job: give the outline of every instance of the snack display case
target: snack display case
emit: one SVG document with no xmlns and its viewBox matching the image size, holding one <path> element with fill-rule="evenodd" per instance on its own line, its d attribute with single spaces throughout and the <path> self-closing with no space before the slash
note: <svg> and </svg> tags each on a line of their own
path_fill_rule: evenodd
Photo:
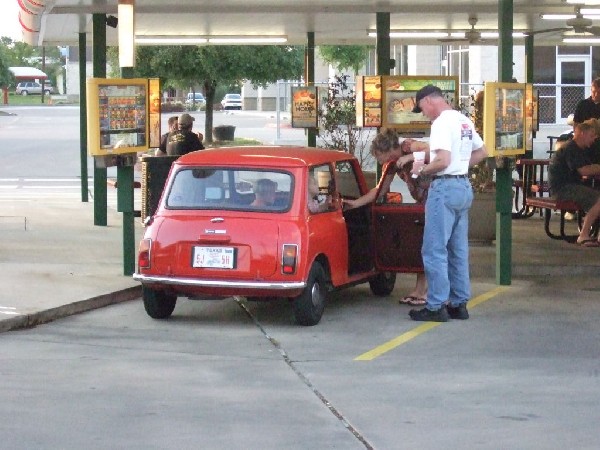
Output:
<svg viewBox="0 0 600 450">
<path fill-rule="evenodd" d="M 88 149 L 91 156 L 105 156 L 110 155 L 143 152 L 148 150 L 152 141 L 156 143 L 160 142 L 160 101 L 159 84 L 154 81 L 153 86 L 158 92 L 150 92 L 150 79 L 105 79 L 93 78 L 87 80 L 86 92 L 87 96 Z M 152 118 L 152 128 L 149 126 Z"/>
<path fill-rule="evenodd" d="M 527 116 L 533 117 L 533 108 L 529 108 L 531 114 L 527 114 L 526 95 L 526 85 L 522 83 L 512 83 L 486 82 L 484 89 L 484 140 L 490 156 L 507 156 L 524 154 L 527 146 L 527 141 L 533 137 L 529 136 L 533 127 L 533 122 L 528 129 Z"/>
</svg>

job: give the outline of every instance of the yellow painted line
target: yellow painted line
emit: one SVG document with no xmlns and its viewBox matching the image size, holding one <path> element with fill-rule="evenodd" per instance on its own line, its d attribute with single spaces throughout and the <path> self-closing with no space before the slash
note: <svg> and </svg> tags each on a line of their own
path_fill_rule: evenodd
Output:
<svg viewBox="0 0 600 450">
<path fill-rule="evenodd" d="M 439 322 L 426 322 L 407 332 L 371 350 L 360 355 L 353 360 L 357 361 L 370 361 L 382 355 L 432 329 L 442 324 Z M 469 310 L 505 291 L 510 288 L 503 286 L 501 286 L 485 293 L 469 301 Z"/>
</svg>

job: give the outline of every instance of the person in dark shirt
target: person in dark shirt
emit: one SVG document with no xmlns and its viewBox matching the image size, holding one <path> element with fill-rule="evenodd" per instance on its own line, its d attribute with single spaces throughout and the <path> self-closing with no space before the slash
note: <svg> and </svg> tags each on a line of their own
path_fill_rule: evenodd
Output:
<svg viewBox="0 0 600 450">
<path fill-rule="evenodd" d="M 171 156 L 181 156 L 193 151 L 205 149 L 197 134 L 192 131 L 193 122 L 195 118 L 184 112 L 179 118 L 178 124 L 179 128 L 178 131 L 169 133 L 167 140 L 166 153 Z"/>
<path fill-rule="evenodd" d="M 574 124 L 581 123 L 591 118 L 600 119 L 600 78 L 596 78 L 592 81 L 591 88 L 591 96 L 578 102 L 573 118 Z M 593 163 L 600 163 L 600 139 L 597 139 L 590 147 L 588 151 L 590 153 L 590 157 Z"/>
<path fill-rule="evenodd" d="M 600 175 L 600 165 L 592 163 L 590 156 L 586 151 L 597 139 L 599 123 L 596 119 L 589 119 L 581 123 L 576 123 L 574 127 L 574 137 L 565 147 L 555 153 L 549 167 L 549 177 L 550 189 L 557 199 L 573 201 L 580 205 L 586 212 L 580 233 L 577 239 L 578 244 L 588 247 L 599 247 L 600 243 L 591 237 L 590 230 L 592 226 L 600 216 L 600 191 L 583 184 L 581 176 L 589 176 Z"/>
<path fill-rule="evenodd" d="M 178 130 L 178 116 L 173 116 L 168 119 L 168 129 L 169 131 L 161 136 L 160 144 L 157 153 L 156 151 L 156 156 L 162 156 L 166 155 L 167 151 L 166 149 L 168 137 L 169 133 L 174 132 Z"/>
</svg>

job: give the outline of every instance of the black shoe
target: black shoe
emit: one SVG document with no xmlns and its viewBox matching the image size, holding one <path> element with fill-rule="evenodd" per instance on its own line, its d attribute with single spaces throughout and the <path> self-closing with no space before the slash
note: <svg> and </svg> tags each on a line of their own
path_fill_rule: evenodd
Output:
<svg viewBox="0 0 600 450">
<path fill-rule="evenodd" d="M 449 319 L 448 313 L 446 307 L 442 306 L 439 310 L 433 311 L 426 308 L 418 310 L 414 309 L 409 312 L 409 315 L 413 320 L 418 321 L 447 322 Z"/>
<path fill-rule="evenodd" d="M 450 318 L 455 319 L 461 320 L 465 320 L 469 319 L 469 314 L 466 306 L 466 302 L 457 306 L 448 305 L 447 307 L 447 311 Z"/>
</svg>

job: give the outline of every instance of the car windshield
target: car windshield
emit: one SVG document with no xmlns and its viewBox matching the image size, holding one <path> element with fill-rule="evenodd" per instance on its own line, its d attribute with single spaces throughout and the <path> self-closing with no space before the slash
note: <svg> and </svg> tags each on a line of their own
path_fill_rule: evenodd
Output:
<svg viewBox="0 0 600 450">
<path fill-rule="evenodd" d="M 293 177 L 288 172 L 248 169 L 203 168 L 188 168 L 180 169 L 175 175 L 168 189 L 168 194 L 166 198 L 166 208 L 171 209 L 216 210 L 252 210 L 270 212 L 283 212 L 288 210 L 291 204 L 293 187 Z"/>
<path fill-rule="evenodd" d="M 237 94 L 227 94 L 226 97 L 226 99 L 233 100 L 237 100 L 241 99 L 241 95 Z"/>
</svg>

